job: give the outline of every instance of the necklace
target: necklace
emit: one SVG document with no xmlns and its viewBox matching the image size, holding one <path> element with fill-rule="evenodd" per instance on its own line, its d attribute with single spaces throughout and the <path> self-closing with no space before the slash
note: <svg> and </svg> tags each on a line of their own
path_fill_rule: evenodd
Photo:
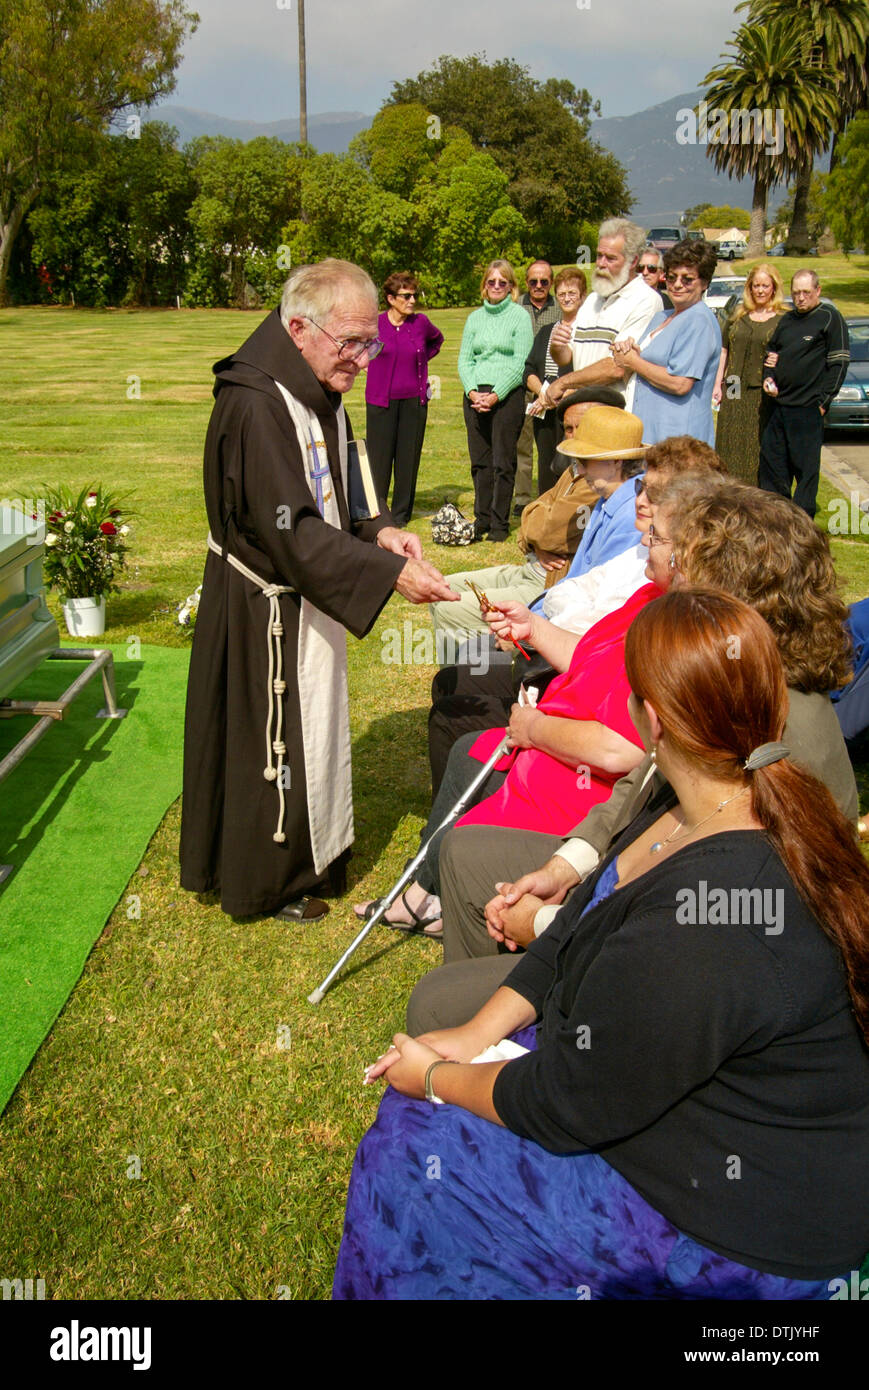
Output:
<svg viewBox="0 0 869 1390">
<path fill-rule="evenodd" d="M 692 833 L 718 814 L 729 804 L 749 789 L 746 785 L 736 793 L 720 802 L 714 810 L 693 825 L 687 828 L 687 833 Z M 662 840 L 652 844 L 649 850 L 650 855 L 658 853 L 682 831 L 686 829 L 685 823 L 681 822 Z"/>
</svg>

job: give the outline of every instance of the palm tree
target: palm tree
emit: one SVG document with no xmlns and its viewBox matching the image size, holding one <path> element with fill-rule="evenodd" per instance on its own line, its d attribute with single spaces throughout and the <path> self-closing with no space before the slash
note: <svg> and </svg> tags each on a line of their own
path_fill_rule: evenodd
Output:
<svg viewBox="0 0 869 1390">
<path fill-rule="evenodd" d="M 749 22 L 767 23 L 780 17 L 799 35 L 803 62 L 807 70 L 826 72 L 834 82 L 839 103 L 838 117 L 831 129 L 830 172 L 835 168 L 837 144 L 851 118 L 869 103 L 869 6 L 865 0 L 745 0 L 737 9 L 749 9 Z M 808 154 L 797 176 L 793 215 L 787 241 L 787 250 L 804 251 L 809 246 L 807 211 L 813 160 Z"/>
<path fill-rule="evenodd" d="M 762 255 L 769 188 L 798 174 L 808 158 L 810 168 L 815 154 L 825 149 L 839 109 L 834 82 L 823 70 L 805 67 L 801 34 L 783 17 L 764 25 L 744 24 L 727 46 L 734 52 L 726 61 L 708 73 L 704 81 L 707 104 L 729 114 L 756 111 L 766 113 L 764 139 L 745 141 L 712 130 L 707 153 L 718 168 L 733 177 L 754 177 L 754 187 L 748 255 Z M 775 149 L 768 137 L 773 121 L 776 134 Z"/>
</svg>

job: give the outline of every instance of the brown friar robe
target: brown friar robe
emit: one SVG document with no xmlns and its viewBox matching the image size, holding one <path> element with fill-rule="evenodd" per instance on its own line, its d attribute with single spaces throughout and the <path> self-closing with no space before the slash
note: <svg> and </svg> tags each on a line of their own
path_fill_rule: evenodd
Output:
<svg viewBox="0 0 869 1390">
<path fill-rule="evenodd" d="M 269 584 L 290 585 L 296 592 L 280 595 L 285 693 L 280 695 L 289 786 L 285 786 L 284 842 L 274 840 L 278 814 L 278 789 L 264 777 L 269 694 L 268 600 L 260 588 L 216 554 L 208 553 L 192 651 L 186 711 L 180 883 L 192 892 L 220 891 L 223 910 L 237 916 L 272 913 L 297 896 L 335 886 L 347 854 L 316 870 L 311 838 L 297 662 L 302 597 L 359 638 L 367 634 L 391 593 L 405 559 L 372 544 L 378 531 L 393 522 L 385 509 L 375 520 L 351 522 L 340 472 L 337 412 L 341 397 L 325 389 L 316 378 L 273 311 L 236 353 L 215 365 L 215 402 L 205 444 L 204 481 L 209 528 L 214 541 Z M 342 529 L 324 522 L 309 486 L 296 430 L 276 381 L 316 415 L 324 439 Z"/>
</svg>

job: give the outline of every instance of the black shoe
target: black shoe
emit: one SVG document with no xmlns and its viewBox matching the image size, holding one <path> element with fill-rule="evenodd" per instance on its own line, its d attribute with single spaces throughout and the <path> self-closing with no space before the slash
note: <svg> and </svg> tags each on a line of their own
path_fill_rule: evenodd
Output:
<svg viewBox="0 0 869 1390">
<path fill-rule="evenodd" d="M 496 542 L 496 543 L 505 541 L 509 539 L 509 532 L 490 532 L 488 538 L 490 542 Z"/>
<path fill-rule="evenodd" d="M 286 904 L 274 914 L 275 919 L 300 923 L 311 923 L 322 919 L 329 913 L 330 909 L 329 905 L 320 899 L 304 896 Z"/>
</svg>

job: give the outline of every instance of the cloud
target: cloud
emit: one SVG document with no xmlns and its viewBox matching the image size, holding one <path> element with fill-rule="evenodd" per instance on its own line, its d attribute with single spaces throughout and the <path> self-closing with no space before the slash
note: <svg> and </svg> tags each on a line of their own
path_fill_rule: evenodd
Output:
<svg viewBox="0 0 869 1390">
<path fill-rule="evenodd" d="M 719 56 L 739 21 L 729 6 L 717 0 L 660 0 L 645 6 L 633 0 L 589 0 L 589 7 L 580 9 L 574 0 L 479 0 L 471 6 L 464 0 L 306 0 L 308 111 L 360 110 L 373 114 L 389 94 L 393 81 L 405 79 L 434 64 L 442 52 L 460 56 L 485 51 L 490 60 L 508 56 L 529 67 L 535 78 L 566 77 L 601 101 L 604 116 L 626 115 L 681 92 L 694 89 Z M 173 101 L 233 117 L 267 122 L 297 115 L 298 109 L 297 2 L 278 0 L 195 0 L 201 26 L 186 46 Z"/>
</svg>

